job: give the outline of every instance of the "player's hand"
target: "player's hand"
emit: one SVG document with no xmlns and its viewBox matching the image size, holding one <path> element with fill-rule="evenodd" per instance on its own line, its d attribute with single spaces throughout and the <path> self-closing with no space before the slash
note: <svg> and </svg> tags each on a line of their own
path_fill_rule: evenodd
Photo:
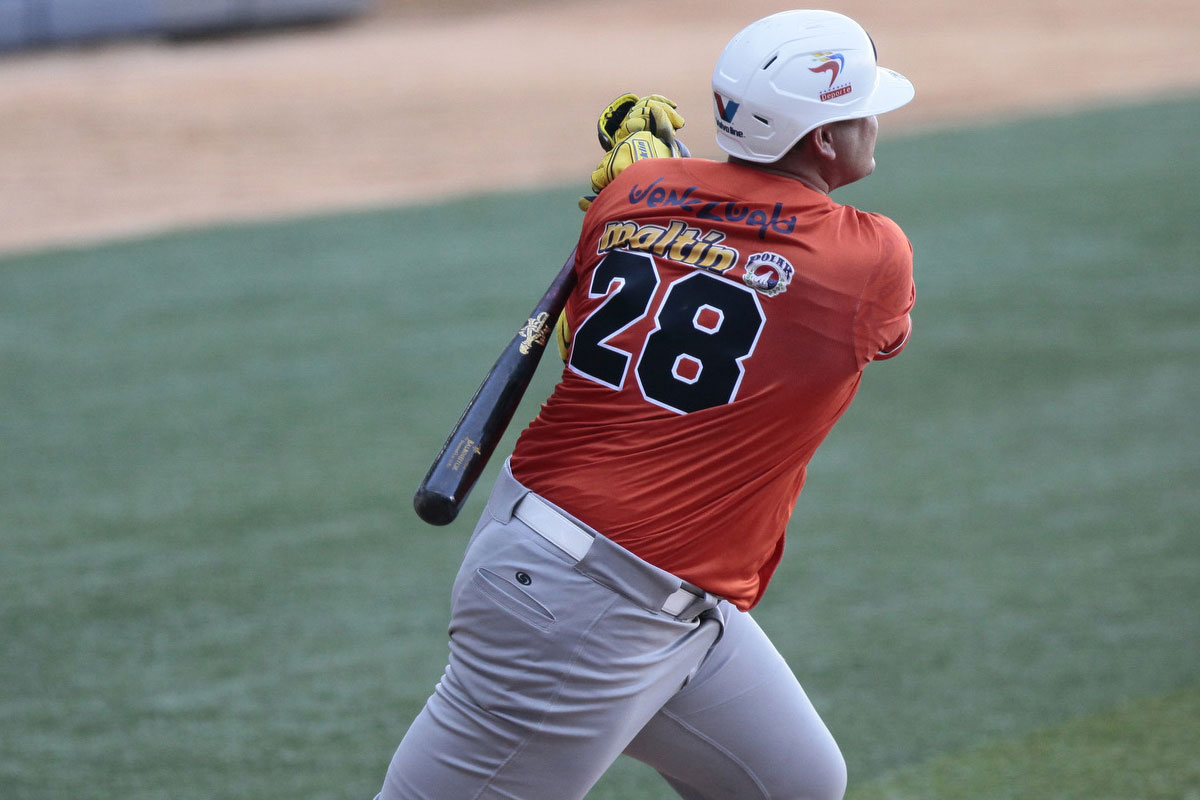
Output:
<svg viewBox="0 0 1200 800">
<path fill-rule="evenodd" d="M 676 104 L 664 96 L 655 94 L 641 98 L 627 111 L 614 136 L 614 144 L 619 143 L 623 138 L 641 131 L 647 131 L 670 146 L 674 144 L 676 131 L 685 126 L 685 120 L 677 110 Z"/>
<path fill-rule="evenodd" d="M 686 123 L 674 102 L 661 95 L 649 95 L 643 98 L 628 93 L 617 98 L 602 112 L 597 124 L 598 136 L 602 147 L 608 152 L 591 175 L 591 189 L 597 194 L 626 167 L 642 158 L 686 157 L 691 154 L 674 133 Z M 579 206 L 585 212 L 595 198 L 594 194 L 580 198 Z"/>
<path fill-rule="evenodd" d="M 667 143 L 648 131 L 639 131 L 621 139 L 612 150 L 603 157 L 591 175 L 591 187 L 593 192 L 599 193 L 625 168 L 638 161 L 648 158 L 666 158 L 673 157 L 676 151 Z"/>
<path fill-rule="evenodd" d="M 560 314 L 556 323 L 554 331 L 554 340 L 561 358 L 565 364 L 568 360 L 572 338 L 572 333 L 570 328 L 570 324 L 565 312 Z"/>
<path fill-rule="evenodd" d="M 676 131 L 684 126 L 685 121 L 674 102 L 664 96 L 655 94 L 640 98 L 633 94 L 625 94 L 612 101 L 602 112 L 597 123 L 598 138 L 602 147 L 606 152 L 611 151 L 620 140 L 637 131 L 648 130 L 669 144 L 674 141 Z"/>
<path fill-rule="evenodd" d="M 617 134 L 629 111 L 639 100 L 637 95 L 627 93 L 622 95 L 611 102 L 601 113 L 597 123 L 597 131 L 599 142 L 605 152 L 611 151 L 615 145 Z"/>
</svg>

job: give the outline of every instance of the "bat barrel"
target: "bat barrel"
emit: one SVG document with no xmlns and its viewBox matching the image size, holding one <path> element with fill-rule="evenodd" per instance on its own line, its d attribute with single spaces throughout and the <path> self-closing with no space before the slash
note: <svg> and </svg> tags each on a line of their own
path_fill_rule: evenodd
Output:
<svg viewBox="0 0 1200 800">
<path fill-rule="evenodd" d="M 422 520 L 434 525 L 447 525 L 455 519 L 509 423 L 536 368 L 542 351 L 522 347 L 523 339 L 518 335 L 504 350 L 477 390 L 431 466 L 414 497 L 414 508 Z"/>
<path fill-rule="evenodd" d="M 421 519 L 432 525 L 447 525 L 455 519 L 512 418 L 535 371 L 553 327 L 574 282 L 574 251 L 572 253 L 524 325 L 511 340 L 480 385 L 444 444 L 414 496 L 414 509 Z"/>
</svg>

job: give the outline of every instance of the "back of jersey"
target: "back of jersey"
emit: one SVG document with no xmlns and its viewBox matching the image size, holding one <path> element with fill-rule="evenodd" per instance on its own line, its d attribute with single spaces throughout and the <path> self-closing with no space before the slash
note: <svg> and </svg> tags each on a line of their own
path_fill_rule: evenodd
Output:
<svg viewBox="0 0 1200 800">
<path fill-rule="evenodd" d="M 872 359 L 896 354 L 906 341 L 913 298 L 911 247 L 898 227 L 888 219 L 843 206 L 798 181 L 746 166 L 695 159 L 655 159 L 635 163 L 602 192 L 585 219 L 577 253 L 578 286 L 566 308 L 574 338 L 562 381 L 518 442 L 512 458 L 513 474 L 525 485 L 642 558 L 746 609 L 757 603 L 782 553 L 784 531 L 813 453 L 852 400 L 865 365 Z"/>
</svg>

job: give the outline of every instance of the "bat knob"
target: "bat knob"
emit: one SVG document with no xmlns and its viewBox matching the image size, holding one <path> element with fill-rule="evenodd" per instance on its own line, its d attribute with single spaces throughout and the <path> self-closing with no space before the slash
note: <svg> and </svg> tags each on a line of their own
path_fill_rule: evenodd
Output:
<svg viewBox="0 0 1200 800">
<path fill-rule="evenodd" d="M 415 511 L 422 520 L 432 525 L 443 526 L 449 524 L 455 520 L 459 510 L 453 499 L 443 494 L 422 487 L 415 493 L 413 501 Z"/>
</svg>

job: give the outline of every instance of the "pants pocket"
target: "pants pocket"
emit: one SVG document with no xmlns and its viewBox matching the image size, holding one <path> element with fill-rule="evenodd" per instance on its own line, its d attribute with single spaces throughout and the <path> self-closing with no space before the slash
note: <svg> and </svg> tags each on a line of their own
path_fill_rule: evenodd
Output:
<svg viewBox="0 0 1200 800">
<path fill-rule="evenodd" d="M 526 623 L 544 631 L 549 630 L 556 620 L 553 613 L 520 586 L 507 578 L 487 568 L 478 568 L 472 576 L 472 582 L 479 591 L 502 609 Z"/>
</svg>

